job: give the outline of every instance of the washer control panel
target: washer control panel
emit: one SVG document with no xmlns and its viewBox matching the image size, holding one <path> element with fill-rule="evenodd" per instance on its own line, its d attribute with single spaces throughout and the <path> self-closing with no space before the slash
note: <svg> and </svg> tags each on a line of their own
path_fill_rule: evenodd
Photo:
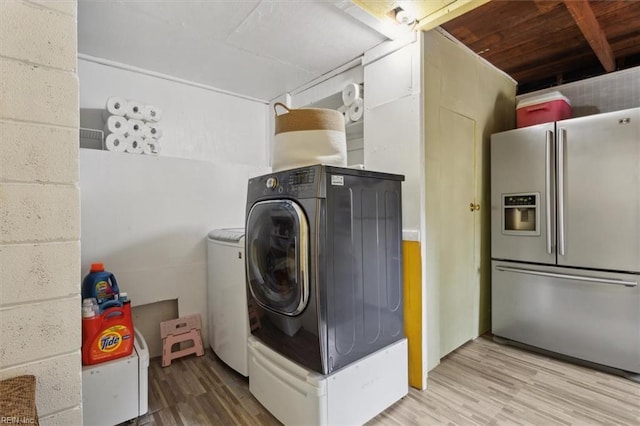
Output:
<svg viewBox="0 0 640 426">
<path fill-rule="evenodd" d="M 318 179 L 320 167 L 314 166 L 301 168 L 278 172 L 250 179 L 249 182 L 249 198 L 267 196 L 285 196 L 301 198 L 308 198 L 317 196 L 318 186 L 317 178 Z"/>
<path fill-rule="evenodd" d="M 287 193 L 298 197 L 303 195 L 312 196 L 315 194 L 315 180 L 316 168 L 309 168 L 305 169 L 292 171 L 289 175 Z"/>
</svg>

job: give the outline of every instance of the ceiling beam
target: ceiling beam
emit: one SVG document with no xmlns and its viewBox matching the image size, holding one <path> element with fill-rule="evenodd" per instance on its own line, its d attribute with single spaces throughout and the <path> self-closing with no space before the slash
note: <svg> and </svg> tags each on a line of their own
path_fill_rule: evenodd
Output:
<svg viewBox="0 0 640 426">
<path fill-rule="evenodd" d="M 489 2 L 491 0 L 456 0 L 452 2 L 446 1 L 446 6 L 425 16 L 420 17 L 416 28 L 417 30 L 428 31 L 462 15 L 472 10 Z M 423 0 L 423 3 L 433 3 L 433 1 L 427 0 Z"/>
<path fill-rule="evenodd" d="M 611 47 L 603 31 L 600 26 L 588 0 L 564 0 L 565 5 L 602 65 L 607 73 L 615 70 L 615 58 Z"/>
</svg>

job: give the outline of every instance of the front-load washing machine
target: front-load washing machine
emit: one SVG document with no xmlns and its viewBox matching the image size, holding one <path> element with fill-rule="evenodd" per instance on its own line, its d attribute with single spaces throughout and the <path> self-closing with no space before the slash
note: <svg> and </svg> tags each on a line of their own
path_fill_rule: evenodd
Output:
<svg viewBox="0 0 640 426">
<path fill-rule="evenodd" d="M 244 376 L 248 376 L 248 365 L 247 342 L 249 334 L 247 307 L 244 250 L 244 228 L 230 228 L 213 230 L 208 234 L 207 241 L 208 308 L 208 316 L 209 344 L 218 357 L 229 366 Z"/>
<path fill-rule="evenodd" d="M 308 369 L 327 375 L 403 339 L 403 331 L 401 185 L 404 177 L 400 175 L 320 165 L 314 165 L 270 174 L 250 179 L 248 185 L 245 244 L 249 319 L 251 334 L 267 347 Z"/>
</svg>

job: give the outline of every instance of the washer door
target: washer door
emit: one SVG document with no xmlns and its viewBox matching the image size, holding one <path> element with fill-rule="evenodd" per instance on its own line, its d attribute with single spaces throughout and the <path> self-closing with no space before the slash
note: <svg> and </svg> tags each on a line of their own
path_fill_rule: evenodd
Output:
<svg viewBox="0 0 640 426">
<path fill-rule="evenodd" d="M 248 214 L 246 228 L 246 251 L 247 275 L 250 292 L 258 304 L 267 310 L 290 316 L 296 316 L 305 309 L 309 297 L 308 256 L 309 232 L 307 219 L 300 206 L 291 200 L 268 200 L 254 204 Z"/>
</svg>

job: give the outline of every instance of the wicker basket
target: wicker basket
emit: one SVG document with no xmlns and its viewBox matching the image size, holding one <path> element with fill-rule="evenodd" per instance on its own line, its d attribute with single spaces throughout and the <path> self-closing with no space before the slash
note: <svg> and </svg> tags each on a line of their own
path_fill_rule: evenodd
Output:
<svg viewBox="0 0 640 426">
<path fill-rule="evenodd" d="M 36 385 L 36 378 L 32 375 L 24 375 L 0 381 L 0 415 L 4 418 L 9 419 L 9 422 L 15 424 L 22 424 L 39 425 L 35 401 Z"/>
<path fill-rule="evenodd" d="M 288 169 L 316 164 L 322 164 L 345 167 L 347 160 L 347 151 L 344 119 L 341 113 L 335 110 L 315 108 L 299 109 L 290 109 L 282 103 L 276 103 L 274 107 L 275 111 L 275 132 L 272 165 L 273 171 Z M 278 114 L 278 107 L 285 109 L 286 113 Z"/>
</svg>

